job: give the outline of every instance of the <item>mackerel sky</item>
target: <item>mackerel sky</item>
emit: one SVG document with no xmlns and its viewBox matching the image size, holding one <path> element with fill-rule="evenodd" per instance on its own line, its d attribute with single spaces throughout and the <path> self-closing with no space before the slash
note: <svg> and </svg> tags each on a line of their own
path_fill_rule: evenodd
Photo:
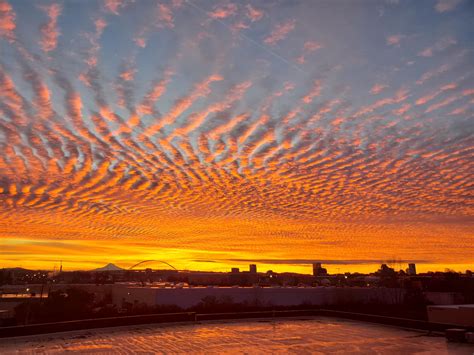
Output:
<svg viewBox="0 0 474 355">
<path fill-rule="evenodd" d="M 421 269 L 443 270 L 447 267 L 464 270 L 473 264 L 474 86 L 474 2 L 469 0 L 408 1 L 223 1 L 75 0 L 55 1 L 0 0 L 0 265 L 50 268 L 60 260 L 71 269 L 88 269 L 111 261 L 125 267 L 146 259 L 162 259 L 182 269 L 224 270 L 256 261 L 263 269 L 304 271 L 312 261 L 322 260 L 333 269 L 358 270 L 389 260 L 419 262 Z"/>
</svg>

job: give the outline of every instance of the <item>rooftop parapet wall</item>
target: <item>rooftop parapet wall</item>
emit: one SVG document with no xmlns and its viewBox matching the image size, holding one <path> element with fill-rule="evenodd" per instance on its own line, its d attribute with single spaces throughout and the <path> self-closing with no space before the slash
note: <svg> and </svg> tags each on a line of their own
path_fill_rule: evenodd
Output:
<svg viewBox="0 0 474 355">
<path fill-rule="evenodd" d="M 113 298 L 113 303 L 120 307 L 126 302 L 131 303 L 144 303 L 150 306 L 161 305 L 173 305 L 185 309 L 196 306 L 206 297 L 210 297 L 230 303 L 243 303 L 255 305 L 286 306 L 295 306 L 303 304 L 312 305 L 332 305 L 352 303 L 367 303 L 398 304 L 403 302 L 404 291 L 400 289 L 378 288 L 357 288 L 319 287 L 297 288 L 227 287 L 166 288 L 131 287 L 114 287 L 112 294 Z"/>
</svg>

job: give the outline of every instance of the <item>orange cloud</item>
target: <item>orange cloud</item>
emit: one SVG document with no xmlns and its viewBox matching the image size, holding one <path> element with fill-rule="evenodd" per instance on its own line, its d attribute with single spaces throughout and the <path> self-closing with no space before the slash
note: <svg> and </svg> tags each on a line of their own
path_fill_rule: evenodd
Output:
<svg viewBox="0 0 474 355">
<path fill-rule="evenodd" d="M 133 80 L 136 73 L 136 69 L 134 68 L 125 68 L 119 75 L 120 78 L 125 81 L 131 81 Z"/>
<path fill-rule="evenodd" d="M 444 85 L 438 89 L 438 90 L 431 93 L 416 100 L 416 105 L 423 105 L 437 97 L 439 95 L 446 91 L 455 89 L 457 88 L 457 84 L 453 83 L 449 83 Z"/>
<path fill-rule="evenodd" d="M 259 21 L 259 20 L 263 18 L 264 14 L 263 11 L 259 10 L 255 8 L 250 4 L 247 4 L 246 8 L 247 12 L 247 17 L 253 22 Z"/>
<path fill-rule="evenodd" d="M 206 119 L 210 114 L 215 113 L 221 112 L 227 109 L 236 101 L 242 98 L 246 91 L 250 88 L 252 84 L 250 81 L 248 81 L 235 85 L 230 91 L 223 99 L 223 100 L 215 103 L 209 106 L 201 112 L 197 112 L 191 115 L 190 116 L 188 122 L 183 126 L 179 127 L 174 130 L 170 136 L 171 140 L 175 135 L 179 135 L 183 136 L 187 135 L 202 125 Z"/>
<path fill-rule="evenodd" d="M 370 91 L 371 94 L 376 95 L 380 93 L 384 90 L 388 88 L 388 86 L 383 84 L 374 84 Z"/>
<path fill-rule="evenodd" d="M 164 4 L 159 4 L 158 7 L 159 11 L 157 26 L 160 27 L 173 28 L 174 26 L 174 19 L 172 11 L 170 7 Z"/>
<path fill-rule="evenodd" d="M 230 27 L 233 33 L 235 34 L 243 30 L 250 28 L 251 27 L 244 22 L 242 20 L 231 25 L 231 27 Z"/>
<path fill-rule="evenodd" d="M 229 4 L 216 5 L 212 11 L 208 13 L 209 16 L 214 19 L 223 19 L 236 15 L 237 11 L 237 7 L 236 5 L 232 3 L 227 3 Z"/>
<path fill-rule="evenodd" d="M 156 101 L 165 93 L 167 86 L 170 83 L 172 75 L 174 74 L 172 70 L 167 70 L 164 74 L 164 78 L 153 86 L 144 98 L 141 104 L 137 106 L 137 111 L 143 114 L 153 114 L 153 106 Z"/>
<path fill-rule="evenodd" d="M 123 1 L 121 0 L 104 0 L 103 2 L 103 6 L 106 11 L 115 15 L 119 15 L 119 8 L 123 7 L 124 5 Z"/>
<path fill-rule="evenodd" d="M 438 0 L 435 6 L 436 11 L 441 13 L 451 11 L 455 9 L 461 2 L 463 0 Z"/>
<path fill-rule="evenodd" d="M 86 56 L 84 60 L 89 70 L 90 70 L 96 67 L 98 63 L 98 54 L 100 50 L 101 46 L 99 40 L 102 35 L 104 30 L 107 26 L 107 23 L 104 18 L 100 17 L 94 21 L 95 32 L 91 33 L 87 33 L 83 36 L 89 41 L 89 47 L 86 51 Z M 91 77 L 90 72 L 84 72 L 79 75 L 79 79 L 86 85 L 90 87 L 91 85 Z"/>
<path fill-rule="evenodd" d="M 40 29 L 42 36 L 40 43 L 41 48 L 46 52 L 49 52 L 53 50 L 57 47 L 57 43 L 60 32 L 57 27 L 57 20 L 60 15 L 62 11 L 62 7 L 58 4 L 52 4 L 48 6 L 41 6 L 42 10 L 46 13 L 49 19 L 47 23 L 43 24 Z"/>
<path fill-rule="evenodd" d="M 431 47 L 426 48 L 420 52 L 419 51 L 418 56 L 427 57 L 432 57 L 434 53 L 443 51 L 453 45 L 457 44 L 457 40 L 451 37 L 444 37 L 439 40 Z"/>
<path fill-rule="evenodd" d="M 319 80 L 315 80 L 313 84 L 313 86 L 311 90 L 307 95 L 302 98 L 302 101 L 306 104 L 308 104 L 312 102 L 314 98 L 321 95 L 321 88 L 322 90 L 321 81 Z"/>
<path fill-rule="evenodd" d="M 222 76 L 215 74 L 213 74 L 201 82 L 196 84 L 192 92 L 188 95 L 186 95 L 176 101 L 174 105 L 168 113 L 157 123 L 147 128 L 144 133 L 147 136 L 155 134 L 158 130 L 165 126 L 173 123 L 176 119 L 179 116 L 185 111 L 199 98 L 209 94 L 210 90 L 209 85 L 214 82 L 223 80 Z"/>
<path fill-rule="evenodd" d="M 14 31 L 16 27 L 16 16 L 10 4 L 7 1 L 3 0 L 0 3 L 0 37 L 3 37 L 10 41 L 14 41 L 15 37 Z"/>
<path fill-rule="evenodd" d="M 429 113 L 433 111 L 437 110 L 443 107 L 447 106 L 458 99 L 459 98 L 455 96 L 451 96 L 439 102 L 428 107 L 425 111 L 425 113 Z"/>
<path fill-rule="evenodd" d="M 314 41 L 306 41 L 304 44 L 303 49 L 303 53 L 297 58 L 297 62 L 300 64 L 304 64 L 306 61 L 306 56 L 310 53 L 314 52 L 319 49 L 323 47 L 322 44 L 319 43 Z"/>
<path fill-rule="evenodd" d="M 0 96 L 4 105 L 12 112 L 15 113 L 15 123 L 20 126 L 25 126 L 28 121 L 28 116 L 24 109 L 24 104 L 23 99 L 20 94 L 17 90 L 13 81 L 9 75 L 0 67 L 0 86 L 3 88 L 0 92 Z"/>
<path fill-rule="evenodd" d="M 293 19 L 286 22 L 276 25 L 274 29 L 272 31 L 269 36 L 264 39 L 264 43 L 271 46 L 275 45 L 280 41 L 284 40 L 295 28 L 297 22 Z"/>
<path fill-rule="evenodd" d="M 399 47 L 402 40 L 403 39 L 407 36 L 399 34 L 398 34 L 394 35 L 391 35 L 387 37 L 386 38 L 386 44 L 391 46 L 395 46 Z"/>
</svg>

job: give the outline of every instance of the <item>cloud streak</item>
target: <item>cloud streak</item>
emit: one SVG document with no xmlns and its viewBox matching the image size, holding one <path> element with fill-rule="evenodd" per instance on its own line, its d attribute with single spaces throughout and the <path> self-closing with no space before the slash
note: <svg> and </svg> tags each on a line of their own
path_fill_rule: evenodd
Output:
<svg viewBox="0 0 474 355">
<path fill-rule="evenodd" d="M 438 0 L 435 6 L 435 10 L 440 13 L 448 12 L 453 10 L 463 1 L 461 0 Z"/>
<path fill-rule="evenodd" d="M 283 23 L 276 25 L 268 37 L 265 38 L 263 42 L 268 45 L 273 46 L 277 44 L 279 42 L 283 40 L 295 29 L 296 25 L 296 20 L 295 22 L 294 18 Z"/>
<path fill-rule="evenodd" d="M 15 37 L 14 31 L 16 27 L 16 16 L 11 5 L 7 1 L 3 0 L 0 3 L 0 37 L 3 37 L 10 41 L 14 41 Z"/>
<path fill-rule="evenodd" d="M 44 52 L 49 52 L 54 50 L 57 46 L 58 38 L 60 34 L 57 25 L 57 20 L 60 15 L 62 11 L 62 7 L 58 4 L 50 4 L 52 5 L 40 7 L 48 17 L 48 22 L 44 24 L 39 28 L 42 34 L 42 37 L 40 41 L 40 45 Z"/>
</svg>

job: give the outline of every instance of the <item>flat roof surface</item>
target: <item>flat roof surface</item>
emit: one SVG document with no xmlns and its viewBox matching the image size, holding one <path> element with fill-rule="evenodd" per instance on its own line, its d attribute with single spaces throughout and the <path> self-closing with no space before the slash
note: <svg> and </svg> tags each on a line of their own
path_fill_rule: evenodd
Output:
<svg viewBox="0 0 474 355">
<path fill-rule="evenodd" d="M 311 353 L 370 354 L 411 354 L 418 353 L 441 354 L 473 354 L 474 345 L 449 343 L 443 336 L 433 336 L 423 332 L 349 320 L 321 317 L 298 317 L 290 319 L 262 319 L 242 321 L 199 322 L 192 324 L 145 325 L 116 328 L 88 330 L 5 339 L 0 340 L 1 354 L 61 353 L 65 352 L 88 353 L 153 353 L 157 352 L 176 353 L 217 353 L 221 354 L 250 353 Z"/>
</svg>

